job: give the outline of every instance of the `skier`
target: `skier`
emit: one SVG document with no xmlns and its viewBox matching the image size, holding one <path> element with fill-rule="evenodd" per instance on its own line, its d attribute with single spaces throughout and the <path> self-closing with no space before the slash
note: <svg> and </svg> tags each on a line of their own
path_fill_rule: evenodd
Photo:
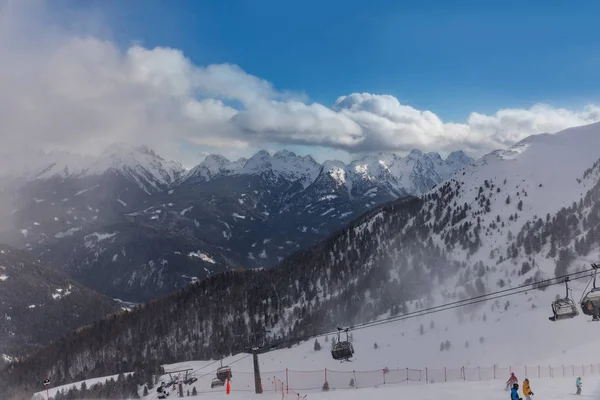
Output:
<svg viewBox="0 0 600 400">
<path fill-rule="evenodd" d="M 531 400 L 531 396 L 535 394 L 531 391 L 529 380 L 526 378 L 523 383 L 522 389 L 523 393 L 524 397 L 525 395 L 526 400 Z"/>
<path fill-rule="evenodd" d="M 167 396 L 169 396 L 169 394 L 167 390 L 167 388 L 164 381 L 162 383 L 161 381 L 161 386 L 157 388 L 158 398 L 159 399 L 166 399 Z"/>
<path fill-rule="evenodd" d="M 514 373 L 511 373 L 511 375 L 509 379 L 506 383 L 507 385 L 505 390 L 508 391 L 511 386 L 512 385 L 518 383 L 518 380 Z"/>
<path fill-rule="evenodd" d="M 582 382 L 580 377 L 577 377 L 576 382 L 576 386 L 577 390 L 576 395 L 581 395 Z"/>
<path fill-rule="evenodd" d="M 512 388 L 511 391 L 511 400 L 521 400 L 523 399 L 518 396 L 518 390 L 519 386 L 518 383 L 514 383 Z"/>
</svg>

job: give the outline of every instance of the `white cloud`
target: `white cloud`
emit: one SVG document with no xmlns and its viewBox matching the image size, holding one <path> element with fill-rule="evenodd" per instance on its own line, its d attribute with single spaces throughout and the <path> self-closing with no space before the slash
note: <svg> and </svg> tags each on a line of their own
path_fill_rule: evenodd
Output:
<svg viewBox="0 0 600 400">
<path fill-rule="evenodd" d="M 169 158 L 188 157 L 210 149 L 239 154 L 245 149 L 274 146 L 316 146 L 352 152 L 363 152 L 384 150 L 401 151 L 417 148 L 427 151 L 467 150 L 476 155 L 509 145 L 531 134 L 558 131 L 568 127 L 600 121 L 600 107 L 591 105 L 581 110 L 568 110 L 545 105 L 535 105 L 529 109 L 503 109 L 493 115 L 471 114 L 465 123 L 444 122 L 433 112 L 419 110 L 400 103 L 394 96 L 363 93 L 354 93 L 338 98 L 331 107 L 307 101 L 304 95 L 277 90 L 269 81 L 246 73 L 239 66 L 228 64 L 196 66 L 179 50 L 168 48 L 147 49 L 137 44 L 123 50 L 113 42 L 89 35 L 73 34 L 52 23 L 42 1 L 0 1 L 0 58 L 3 64 L 0 79 L 0 139 L 4 148 L 34 145 L 43 149 L 61 149 L 94 154 L 115 141 L 143 142 Z M 182 143 L 187 144 L 186 151 L 181 151 Z"/>
</svg>

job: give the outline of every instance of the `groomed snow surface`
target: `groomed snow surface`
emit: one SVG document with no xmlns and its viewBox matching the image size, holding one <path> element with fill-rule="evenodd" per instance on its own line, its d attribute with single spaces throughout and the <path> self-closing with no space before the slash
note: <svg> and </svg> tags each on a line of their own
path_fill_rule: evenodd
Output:
<svg viewBox="0 0 600 400">
<path fill-rule="evenodd" d="M 464 309 L 461 323 L 456 309 L 352 332 L 355 351 L 353 362 L 341 363 L 334 361 L 330 354 L 332 336 L 318 338 L 322 350 L 314 351 L 314 339 L 286 349 L 274 351 L 259 356 L 262 383 L 265 394 L 254 395 L 252 356 L 239 354 L 225 358 L 222 365 L 230 365 L 233 373 L 231 399 L 277 399 L 282 395 L 274 393 L 274 377 L 286 383 L 286 367 L 288 387 L 311 399 L 357 399 L 374 398 L 445 399 L 510 399 L 503 386 L 511 370 L 515 372 L 520 382 L 527 376 L 530 380 L 536 399 L 573 399 L 575 376 L 582 376 L 584 384 L 583 397 L 600 399 L 595 393 L 600 384 L 600 323 L 589 322 L 590 318 L 582 315 L 568 321 L 550 322 L 550 302 L 565 289 L 556 285 L 542 292 L 538 290 L 502 299 L 498 308 L 493 300 L 470 310 Z M 189 368 L 198 381 L 191 385 L 184 385 L 184 395 L 195 386 L 199 398 L 214 399 L 226 396 L 223 387 L 211 389 L 210 385 L 221 362 L 212 360 L 183 362 L 164 366 L 166 372 Z M 584 289 L 588 281 L 573 281 L 574 297 Z M 322 392 L 326 368 L 330 392 Z M 156 399 L 156 385 L 145 398 Z M 440 350 L 441 342 L 450 342 L 450 349 Z M 170 382 L 169 375 L 164 375 L 159 381 Z M 88 387 L 101 380 L 86 381 Z M 349 387 L 351 379 L 359 389 Z M 511 304 L 505 310 L 505 300 Z M 177 398 L 174 392 L 169 398 Z M 382 372 L 387 366 L 389 373 Z"/>
<path fill-rule="evenodd" d="M 280 393 L 271 392 L 258 395 L 253 393 L 239 393 L 233 392 L 228 396 L 223 392 L 216 394 L 200 394 L 188 398 L 209 399 L 220 399 L 224 398 L 234 400 L 248 399 L 265 400 L 285 399 L 346 400 L 381 399 L 396 400 L 402 399 L 419 400 L 510 400 L 510 392 L 504 390 L 503 382 L 497 381 L 495 382 L 479 382 L 435 384 L 394 385 L 378 388 L 353 389 L 311 393 L 300 393 L 300 396 L 290 393 Z M 553 380 L 545 379 L 539 381 L 537 386 L 532 381 L 533 399 L 555 400 L 564 399 L 600 399 L 600 392 L 596 389 L 600 384 L 600 377 L 596 376 L 587 378 L 583 377 L 583 388 L 581 396 L 575 396 L 575 379 L 562 378 Z M 153 394 L 146 399 L 154 399 L 157 397 Z M 174 392 L 168 398 L 177 398 Z M 519 395 L 524 398 L 520 391 Z"/>
</svg>

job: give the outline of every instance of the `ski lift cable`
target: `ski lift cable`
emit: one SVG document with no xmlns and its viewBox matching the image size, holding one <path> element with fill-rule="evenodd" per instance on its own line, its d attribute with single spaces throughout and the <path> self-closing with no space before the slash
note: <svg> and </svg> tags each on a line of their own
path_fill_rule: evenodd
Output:
<svg viewBox="0 0 600 400">
<path fill-rule="evenodd" d="M 581 275 L 591 271 L 590 269 L 554 278 L 551 278 L 547 281 L 557 281 L 553 283 L 542 283 L 538 282 L 501 290 L 494 292 L 473 297 L 424 309 L 415 311 L 398 316 L 390 317 L 376 321 L 368 322 L 353 326 L 349 329 L 354 330 L 374 325 L 378 325 L 383 322 L 393 322 L 405 319 L 409 317 L 425 315 L 441 310 L 451 309 L 472 304 L 477 304 L 472 301 L 482 302 L 478 300 L 486 301 L 517 294 L 530 290 L 538 288 L 547 287 L 555 285 L 562 284 L 562 280 L 568 276 L 574 280 L 586 278 L 588 275 L 574 277 L 572 276 Z M 327 334 L 336 333 L 334 331 Z M 496 296 L 502 294 L 502 296 Z"/>
<path fill-rule="evenodd" d="M 191 372 L 190 374 L 192 374 L 203 369 L 208 367 L 222 360 L 217 360 L 213 362 L 206 365 Z M 230 365 L 234 364 L 252 355 L 250 354 L 248 354 L 228 364 Z M 217 371 L 218 370 L 211 370 L 211 371 L 205 374 L 199 376 L 199 378 L 209 375 L 210 375 Z"/>
<path fill-rule="evenodd" d="M 412 312 L 398 316 L 390 317 L 376 321 L 366 322 L 350 327 L 349 330 L 356 330 L 393 322 L 401 321 L 407 319 L 453 309 L 469 305 L 523 293 L 530 290 L 545 288 L 556 285 L 562 284 L 564 279 L 568 277 L 573 280 L 577 280 L 589 277 L 588 273 L 595 270 L 592 268 L 586 270 L 575 272 L 557 277 L 548 279 L 545 281 L 526 284 L 510 288 L 457 301 Z M 336 334 L 338 330 L 335 330 L 293 339 L 295 341 L 305 341 L 317 337 L 327 335 Z"/>
<path fill-rule="evenodd" d="M 520 289 L 522 290 L 513 293 L 503 294 L 493 297 L 486 298 L 475 300 L 465 304 L 460 304 L 451 306 L 446 308 L 429 311 L 424 313 L 411 315 L 391 321 L 387 320 L 383 320 L 373 324 L 366 326 L 361 326 L 350 329 L 357 330 L 377 326 L 382 325 L 388 323 L 395 322 L 427 315 L 450 310 L 455 309 L 466 306 L 480 303 L 511 296 L 527 292 L 532 289 Z M 573 279 L 582 279 L 583 277 L 578 278 Z M 556 285 L 559 283 L 555 283 L 551 285 Z"/>
</svg>

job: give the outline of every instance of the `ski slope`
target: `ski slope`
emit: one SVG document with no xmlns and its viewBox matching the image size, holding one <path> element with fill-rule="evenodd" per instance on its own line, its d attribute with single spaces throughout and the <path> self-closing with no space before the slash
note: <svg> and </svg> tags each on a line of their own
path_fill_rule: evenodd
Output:
<svg viewBox="0 0 600 400">
<path fill-rule="evenodd" d="M 520 381 L 524 378 L 525 364 L 537 398 L 552 399 L 569 398 L 575 379 L 571 376 L 561 378 L 562 365 L 567 365 L 567 374 L 582 374 L 587 391 L 599 382 L 596 377 L 587 376 L 579 366 L 593 366 L 594 373 L 600 372 L 600 323 L 589 322 L 589 317 L 581 315 L 571 320 L 556 322 L 549 321 L 551 301 L 565 290 L 562 286 L 553 286 L 544 291 L 537 290 L 501 299 L 499 308 L 492 300 L 472 309 L 451 310 L 352 332 L 355 351 L 353 362 L 341 363 L 334 361 L 330 356 L 331 338 L 319 337 L 320 351 L 314 351 L 314 339 L 286 349 L 277 350 L 259 356 L 262 383 L 265 391 L 273 389 L 273 376 L 285 381 L 287 371 L 290 388 L 309 394 L 309 398 L 336 399 L 338 395 L 345 399 L 362 398 L 378 393 L 380 397 L 391 395 L 395 398 L 435 398 L 444 392 L 444 399 L 463 398 L 508 398 L 508 394 L 502 390 L 492 396 L 494 388 L 502 387 L 509 374 L 509 369 L 516 372 Z M 166 372 L 191 368 L 191 374 L 199 379 L 196 383 L 184 387 L 186 392 L 194 386 L 202 397 L 223 396 L 223 388 L 214 389 L 217 393 L 211 393 L 210 383 L 221 362 L 200 360 L 164 365 Z M 223 359 L 223 365 L 230 365 L 233 373 L 231 398 L 253 398 L 252 357 L 246 354 L 238 354 Z M 376 385 L 385 367 L 392 370 L 391 376 L 401 376 L 407 367 L 411 369 L 409 381 L 389 387 L 350 389 L 348 385 L 353 370 L 357 372 L 358 387 L 367 380 L 366 386 Z M 489 379 L 490 370 L 496 371 L 497 381 L 471 382 L 478 367 L 486 371 L 482 379 Z M 588 281 L 572 281 L 576 302 Z M 325 380 L 324 370 L 328 369 L 330 388 L 337 388 L 325 394 L 319 391 Z M 543 378 L 548 372 L 543 372 L 537 377 L 538 364 L 545 371 L 552 367 L 556 373 L 553 379 Z M 466 382 L 461 380 L 460 371 L 463 367 L 471 373 Z M 58 390 L 81 385 L 79 382 L 50 390 L 51 397 Z M 450 349 L 440 351 L 440 344 L 448 340 L 451 344 Z M 449 382 L 445 383 L 440 379 L 446 367 Z M 155 385 L 147 399 L 155 399 Z M 85 381 L 88 387 L 102 378 Z M 264 393 L 261 398 L 275 398 L 272 393 Z M 158 382 L 171 380 L 166 374 Z M 463 310 L 462 322 L 458 316 L 459 310 Z M 506 300 L 510 301 L 508 308 L 504 308 Z M 426 367 L 430 377 L 423 375 Z M 574 363 L 576 370 L 570 371 Z"/>
<path fill-rule="evenodd" d="M 353 389 L 311 393 L 300 393 L 300 400 L 306 395 L 306 400 L 353 400 L 376 399 L 396 399 L 429 400 L 437 399 L 448 400 L 506 400 L 510 398 L 510 393 L 504 390 L 502 382 L 469 382 L 425 385 L 391 386 L 379 388 Z M 572 399 L 600 399 L 600 377 L 594 376 L 583 380 L 582 396 L 575 396 L 575 383 L 573 379 L 542 380 L 530 382 L 534 393 L 533 399 L 555 400 Z M 252 399 L 269 400 L 282 399 L 281 393 L 265 393 L 261 394 L 239 393 L 232 393 L 228 396 L 223 393 L 208 394 L 186 397 L 192 399 L 221 399 L 225 397 L 232 400 Z M 286 394 L 284 399 L 298 399 L 298 395 Z M 157 397 L 153 394 L 146 397 L 146 399 L 153 399 Z M 173 393 L 169 398 L 176 398 Z M 520 391 L 519 396 L 523 397 Z"/>
</svg>

